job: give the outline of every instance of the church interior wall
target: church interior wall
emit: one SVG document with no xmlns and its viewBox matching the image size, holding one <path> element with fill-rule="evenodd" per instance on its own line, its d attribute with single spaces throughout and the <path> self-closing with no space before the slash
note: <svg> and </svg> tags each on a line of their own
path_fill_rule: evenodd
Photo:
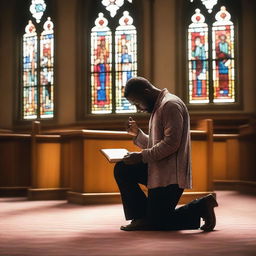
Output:
<svg viewBox="0 0 256 256">
<path fill-rule="evenodd" d="M 151 1 L 143 0 L 142 5 L 144 9 L 142 27 L 144 35 L 143 44 L 141 48 L 143 52 L 143 64 L 139 74 L 145 76 L 152 80 L 155 84 L 161 88 L 166 88 L 172 92 L 179 94 L 178 87 L 184 86 L 179 80 L 177 76 L 178 68 L 176 64 L 178 49 L 176 37 L 177 35 L 177 20 L 179 13 L 176 9 L 178 5 L 176 0 L 159 0 Z M 67 126 L 77 123 L 77 93 L 78 84 L 82 82 L 77 78 L 83 72 L 87 72 L 80 69 L 80 53 L 78 50 L 81 35 L 77 34 L 80 25 L 77 16 L 79 12 L 79 0 L 55 0 L 56 11 L 55 11 L 56 61 L 55 71 L 56 77 L 56 118 L 53 125 Z M 1 15 L 0 60 L 0 129 L 16 129 L 15 119 L 17 118 L 17 107 L 18 102 L 16 89 L 19 81 L 19 74 L 17 54 L 17 31 L 14 25 L 14 20 L 16 0 L 10 0 L 6 1 L 2 1 Z M 255 2 L 250 0 L 241 1 L 242 11 L 242 25 L 239 34 L 241 38 L 240 57 L 241 68 L 240 73 L 240 85 L 242 89 L 243 105 L 242 109 L 236 110 L 213 111 L 209 112 L 202 110 L 194 112 L 192 110 L 191 114 L 207 114 L 210 119 L 213 112 L 218 115 L 225 113 L 240 114 L 251 114 L 255 116 L 256 112 L 256 104 L 255 97 L 256 93 L 255 78 L 255 46 L 256 24 L 254 12 Z"/>
</svg>

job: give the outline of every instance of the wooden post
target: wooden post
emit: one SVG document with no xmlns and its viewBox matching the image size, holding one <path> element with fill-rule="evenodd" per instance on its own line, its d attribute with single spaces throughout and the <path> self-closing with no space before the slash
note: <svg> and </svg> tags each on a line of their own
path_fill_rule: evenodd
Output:
<svg viewBox="0 0 256 256">
<path fill-rule="evenodd" d="M 208 160 L 207 166 L 208 172 L 208 189 L 209 191 L 213 191 L 214 190 L 213 187 L 213 121 L 210 119 L 206 119 L 206 125 L 207 125 L 206 129 L 208 136 L 208 144 L 207 148 Z"/>
<path fill-rule="evenodd" d="M 198 130 L 203 130 L 207 132 L 207 187 L 208 191 L 213 191 L 213 123 L 212 119 L 205 119 L 198 122 L 197 127 Z"/>
<path fill-rule="evenodd" d="M 36 188 L 38 186 L 37 177 L 37 150 L 36 139 L 36 135 L 40 134 L 41 130 L 40 123 L 39 121 L 34 121 L 32 122 L 31 143 L 31 162 L 32 184 L 32 188 Z"/>
</svg>

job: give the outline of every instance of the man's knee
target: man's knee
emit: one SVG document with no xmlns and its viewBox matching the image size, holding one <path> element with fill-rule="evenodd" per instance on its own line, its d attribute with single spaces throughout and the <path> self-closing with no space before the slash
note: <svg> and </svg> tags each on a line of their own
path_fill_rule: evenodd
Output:
<svg viewBox="0 0 256 256">
<path fill-rule="evenodd" d="M 114 176 L 116 180 L 121 178 L 125 176 L 126 170 L 125 172 L 126 166 L 124 163 L 125 162 L 118 162 L 115 164 L 114 171 Z"/>
</svg>

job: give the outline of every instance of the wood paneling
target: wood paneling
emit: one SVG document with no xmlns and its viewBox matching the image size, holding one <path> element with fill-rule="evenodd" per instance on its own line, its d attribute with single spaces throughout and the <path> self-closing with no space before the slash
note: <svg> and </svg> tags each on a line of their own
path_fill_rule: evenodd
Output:
<svg viewBox="0 0 256 256">
<path fill-rule="evenodd" d="M 37 188 L 59 188 L 60 186 L 60 158 L 60 149 L 61 147 L 60 143 L 43 143 L 41 142 L 37 144 L 37 149 L 36 147 L 37 153 Z"/>
<path fill-rule="evenodd" d="M 71 172 L 70 174 L 71 168 L 71 150 L 70 143 L 67 141 L 62 141 L 61 144 L 61 167 L 60 165 L 61 172 L 62 176 L 61 174 L 60 181 L 61 187 L 67 188 L 70 186 Z"/>
<path fill-rule="evenodd" d="M 214 155 L 213 153 L 214 161 L 214 172 L 214 184 L 216 188 L 221 189 L 229 189 L 239 190 L 243 192 L 250 192 L 255 193 L 256 185 L 255 187 L 256 175 L 256 128 L 255 123 L 251 122 L 253 123 L 247 125 L 241 126 L 239 130 L 239 134 L 218 134 L 214 135 Z M 250 190 L 246 188 L 247 185 L 250 186 Z"/>
<path fill-rule="evenodd" d="M 58 135 L 33 134 L 32 137 L 28 134 L 4 134 L 0 135 L 0 148 L 1 152 L 0 165 L 0 172 L 1 176 L 0 183 L 0 187 L 18 187 L 31 185 L 31 177 L 35 177 L 35 183 L 30 192 L 31 198 L 43 199 L 46 195 L 53 198 L 62 198 L 68 188 L 77 195 L 80 192 L 80 198 L 86 196 L 89 201 L 98 193 L 104 194 L 103 198 L 119 198 L 118 194 L 110 194 L 119 192 L 113 176 L 113 172 L 114 164 L 109 163 L 98 149 L 105 148 L 126 148 L 131 151 L 137 151 L 141 150 L 133 144 L 131 136 L 124 132 L 115 131 L 75 130 L 67 132 L 58 131 Z M 192 150 L 193 189 L 185 191 L 193 194 L 200 193 L 204 193 L 212 191 L 212 180 L 219 180 L 226 181 L 235 180 L 256 180 L 255 159 L 255 133 L 254 129 L 246 127 L 242 129 L 240 134 L 218 134 L 212 135 L 211 127 L 211 120 L 204 120 L 196 126 L 197 130 L 191 130 Z M 31 154 L 34 158 L 34 175 L 31 175 Z M 31 140 L 33 145 L 33 149 L 31 149 Z M 40 128 L 36 130 L 40 133 Z M 214 144 L 212 141 L 214 136 Z"/>
<path fill-rule="evenodd" d="M 30 156 L 31 148 L 31 144 L 30 135 L 22 134 L 0 134 L 0 187 L 27 187 L 31 185 L 31 165 L 30 167 L 31 159 L 31 154 Z"/>
<path fill-rule="evenodd" d="M 108 139 L 104 140 L 105 139 L 84 139 L 84 174 L 85 172 L 84 181 L 84 192 L 90 192 L 88 193 L 99 192 L 117 192 L 119 191 L 116 184 L 113 176 L 113 172 L 114 164 L 107 161 L 105 157 L 101 154 L 99 150 L 103 148 L 125 148 L 131 151 L 142 151 L 137 147 L 135 146 L 131 140 L 119 140 L 111 139 L 113 140 Z"/>
<path fill-rule="evenodd" d="M 192 147 L 191 145 L 192 151 L 192 165 L 193 181 L 192 179 L 193 185 L 193 189 L 187 191 L 200 191 L 200 192 L 204 191 L 208 191 L 208 183 L 207 154 L 207 141 L 193 141 L 192 139 Z"/>
<path fill-rule="evenodd" d="M 240 142 L 237 137 L 236 139 L 229 139 L 227 142 L 227 157 L 226 155 L 227 163 L 227 179 L 230 180 L 236 180 L 241 178 L 240 171 L 240 167 L 241 163 L 240 158 Z"/>
<path fill-rule="evenodd" d="M 102 148 L 126 148 L 131 151 L 141 151 L 133 144 L 131 136 L 125 132 L 111 131 L 79 130 L 81 131 L 71 131 L 63 134 L 65 141 L 70 141 L 71 149 L 71 165 L 70 163 L 71 180 L 70 185 L 71 189 L 68 193 L 68 200 L 71 202 L 90 203 L 97 194 L 100 198 L 102 196 L 102 201 L 120 200 L 118 194 L 112 194 L 118 191 L 113 175 L 114 164 L 109 163 L 99 151 Z M 199 124 L 198 129 L 191 131 L 192 143 L 193 189 L 186 191 L 187 198 L 198 197 L 198 193 L 201 195 L 208 193 L 212 190 L 212 172 L 212 124 L 211 120 L 205 120 Z"/>
<path fill-rule="evenodd" d="M 236 180 L 240 179 L 240 163 L 241 165 L 240 145 L 239 134 L 214 134 L 213 157 L 213 180 Z"/>
<path fill-rule="evenodd" d="M 227 149 L 227 143 L 226 141 L 222 141 L 220 142 L 214 142 L 213 159 L 213 178 L 218 180 L 227 179 L 227 154 L 228 156 Z"/>
<path fill-rule="evenodd" d="M 83 188 L 84 184 L 83 185 L 84 177 L 84 158 L 83 160 L 84 154 L 84 149 L 83 144 L 84 144 L 82 139 L 71 139 L 70 142 L 70 162 L 71 160 L 70 167 L 70 178 L 71 176 L 70 185 L 72 191 L 79 192 L 83 192 Z"/>
</svg>

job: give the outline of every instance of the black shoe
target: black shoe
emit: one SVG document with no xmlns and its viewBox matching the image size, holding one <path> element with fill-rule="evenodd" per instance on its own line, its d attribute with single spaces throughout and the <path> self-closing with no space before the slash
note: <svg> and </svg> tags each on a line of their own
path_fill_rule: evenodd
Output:
<svg viewBox="0 0 256 256">
<path fill-rule="evenodd" d="M 152 228 L 145 219 L 137 219 L 135 220 L 136 219 L 132 220 L 130 224 L 126 225 L 120 227 L 121 230 L 125 231 L 129 231 L 144 230 L 152 230 Z"/>
<path fill-rule="evenodd" d="M 199 228 L 202 230 L 209 232 L 213 230 L 216 224 L 216 218 L 214 210 L 214 207 L 216 207 L 219 205 L 212 194 L 210 194 L 198 200 L 200 200 L 200 214 L 203 219 L 205 222 L 205 224 Z"/>
</svg>

